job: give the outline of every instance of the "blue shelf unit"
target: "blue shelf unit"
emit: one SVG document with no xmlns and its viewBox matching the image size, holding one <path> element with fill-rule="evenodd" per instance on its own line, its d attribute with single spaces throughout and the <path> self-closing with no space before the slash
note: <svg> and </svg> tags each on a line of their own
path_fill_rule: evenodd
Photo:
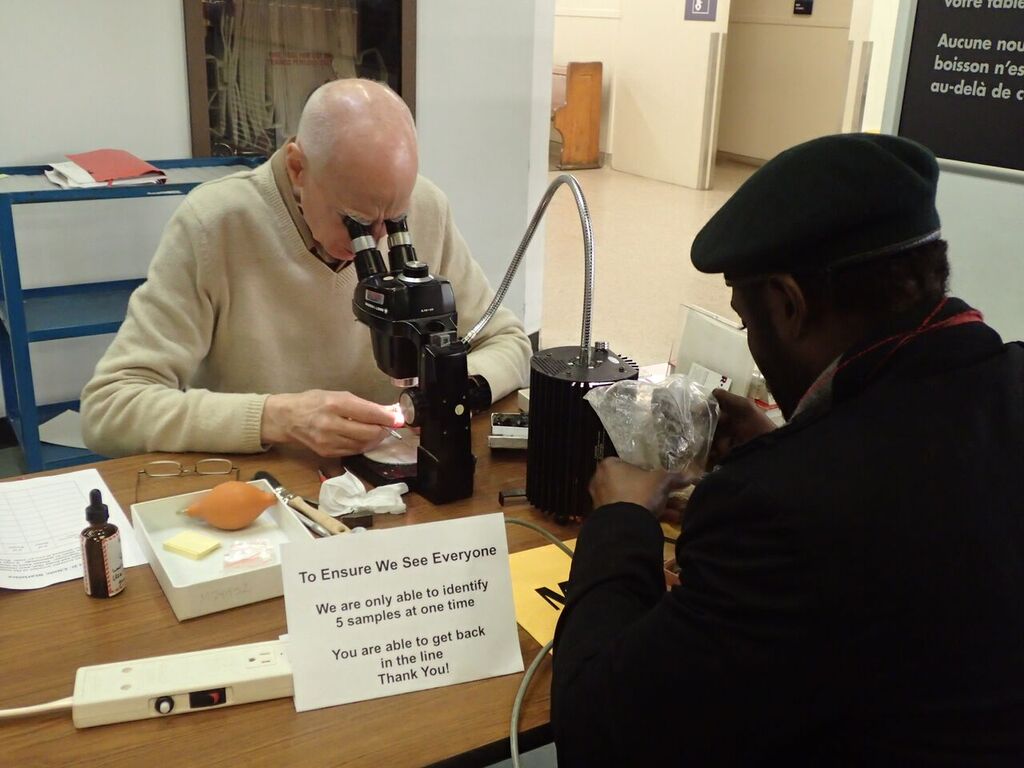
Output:
<svg viewBox="0 0 1024 768">
<path fill-rule="evenodd" d="M 54 286 L 26 289 L 22 288 L 12 207 L 21 204 L 29 204 L 176 195 L 184 195 L 204 180 L 261 164 L 264 157 L 222 157 L 149 161 L 169 174 L 166 184 L 61 190 L 40 182 L 47 166 L 0 167 L 0 173 L 12 178 L 0 179 L 0 352 L 0 372 L 7 415 L 23 452 L 26 471 L 33 472 L 70 466 L 105 458 L 83 449 L 40 442 L 39 425 L 63 411 L 80 407 L 78 401 L 38 405 L 35 393 L 31 363 L 30 345 L 36 342 L 117 332 L 123 320 L 131 293 L 145 280 L 137 279 Z M 188 179 L 190 172 L 201 172 L 200 178 Z"/>
</svg>

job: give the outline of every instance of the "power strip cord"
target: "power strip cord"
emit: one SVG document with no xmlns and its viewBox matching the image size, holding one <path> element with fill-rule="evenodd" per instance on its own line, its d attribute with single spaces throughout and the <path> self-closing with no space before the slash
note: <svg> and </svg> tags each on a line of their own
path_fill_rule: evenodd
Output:
<svg viewBox="0 0 1024 768">
<path fill-rule="evenodd" d="M 6 720 L 58 711 L 69 710 L 72 708 L 72 696 L 42 704 L 10 709 L 0 710 L 0 720 Z"/>
</svg>

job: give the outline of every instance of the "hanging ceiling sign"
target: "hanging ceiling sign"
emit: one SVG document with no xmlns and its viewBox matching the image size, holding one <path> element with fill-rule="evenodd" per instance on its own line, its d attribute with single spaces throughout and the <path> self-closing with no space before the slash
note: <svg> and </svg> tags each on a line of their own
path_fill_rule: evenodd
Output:
<svg viewBox="0 0 1024 768">
<path fill-rule="evenodd" d="M 686 0 L 684 20 L 695 21 L 715 21 L 717 14 L 717 0 Z"/>
</svg>

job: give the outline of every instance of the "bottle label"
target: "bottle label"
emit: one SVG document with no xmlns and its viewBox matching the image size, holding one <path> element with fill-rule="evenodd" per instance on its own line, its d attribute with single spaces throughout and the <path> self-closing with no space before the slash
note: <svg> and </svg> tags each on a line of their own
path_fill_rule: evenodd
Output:
<svg viewBox="0 0 1024 768">
<path fill-rule="evenodd" d="M 104 570 L 107 582 L 108 596 L 113 596 L 120 593 L 125 588 L 125 580 L 120 535 L 120 531 L 102 540 L 103 557 L 105 566 Z"/>
<path fill-rule="evenodd" d="M 89 573 L 87 550 L 87 540 L 83 534 L 80 538 L 80 543 L 82 556 L 84 589 L 86 594 L 91 596 L 92 594 Z"/>
</svg>

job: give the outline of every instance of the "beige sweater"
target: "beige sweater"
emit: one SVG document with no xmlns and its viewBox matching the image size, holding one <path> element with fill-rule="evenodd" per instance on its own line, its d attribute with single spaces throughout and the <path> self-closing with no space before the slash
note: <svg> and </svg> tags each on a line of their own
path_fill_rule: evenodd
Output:
<svg viewBox="0 0 1024 768">
<path fill-rule="evenodd" d="M 115 456 L 152 451 L 259 452 L 263 405 L 268 394 L 301 392 L 309 389 L 346 390 L 380 403 L 395 402 L 398 392 L 373 362 L 369 330 L 354 319 L 351 303 L 357 277 L 353 265 L 336 273 L 309 251 L 283 199 L 268 162 L 260 167 L 200 185 L 186 197 L 167 225 L 145 282 L 131 297 L 125 321 L 82 394 L 83 433 L 88 446 L 102 455 Z M 448 201 L 436 186 L 420 176 L 412 198 L 409 225 L 418 257 L 451 281 L 455 291 L 461 335 L 481 317 L 494 294 L 454 223 Z M 502 307 L 475 342 L 468 363 L 470 372 L 487 378 L 495 400 L 526 384 L 530 346 L 518 318 Z"/>
</svg>

